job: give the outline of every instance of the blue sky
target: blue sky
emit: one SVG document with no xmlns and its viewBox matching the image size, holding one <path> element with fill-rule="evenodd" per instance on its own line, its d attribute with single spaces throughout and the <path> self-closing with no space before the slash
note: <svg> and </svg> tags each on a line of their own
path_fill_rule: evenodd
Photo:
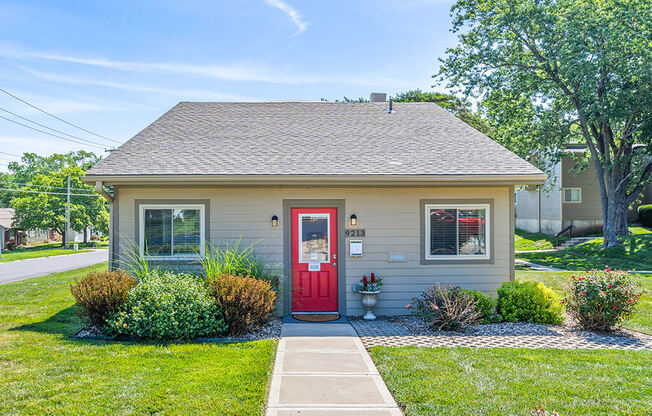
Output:
<svg viewBox="0 0 652 416">
<path fill-rule="evenodd" d="M 0 1 L 0 87 L 64 119 L 107 137 L 123 143 L 179 101 L 247 101 L 340 99 L 344 97 L 367 97 L 371 91 L 394 93 L 416 88 L 431 90 L 432 79 L 445 48 L 455 45 L 455 35 L 449 32 L 451 1 L 437 0 L 351 1 L 285 0 L 177 1 Z M 102 148 L 71 143 L 33 131 L 0 118 L 0 152 L 19 154 L 28 151 L 44 154 L 82 149 L 102 152 Z M 68 133 L 110 145 L 106 140 L 75 129 L 35 110 L 0 92 L 0 108 Z M 4 170 L 10 157 L 0 154 L 0 170 Z M 29 124 L 1 110 L 0 116 Z"/>
</svg>

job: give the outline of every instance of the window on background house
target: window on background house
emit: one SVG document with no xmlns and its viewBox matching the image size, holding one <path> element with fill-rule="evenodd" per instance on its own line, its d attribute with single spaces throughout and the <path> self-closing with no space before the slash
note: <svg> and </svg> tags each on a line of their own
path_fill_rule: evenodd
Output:
<svg viewBox="0 0 652 416">
<path fill-rule="evenodd" d="M 164 258 L 193 257 L 203 256 L 204 250 L 204 205 L 141 205 L 140 220 L 140 242 L 141 256 L 146 253 L 148 257 Z"/>
<path fill-rule="evenodd" d="M 433 205 L 425 204 L 425 225 L 426 229 L 425 248 L 425 259 L 432 260 L 452 258 L 461 259 L 489 259 L 489 204 L 471 205 Z"/>
<path fill-rule="evenodd" d="M 563 188 L 563 202 L 566 203 L 581 203 L 582 199 L 582 189 L 578 187 L 574 188 Z"/>
</svg>

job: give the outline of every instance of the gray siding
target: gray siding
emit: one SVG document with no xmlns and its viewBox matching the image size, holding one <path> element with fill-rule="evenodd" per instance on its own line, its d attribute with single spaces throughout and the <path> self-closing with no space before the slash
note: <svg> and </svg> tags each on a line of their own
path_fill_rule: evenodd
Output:
<svg viewBox="0 0 652 416">
<path fill-rule="evenodd" d="M 507 186 L 485 187 L 222 187 L 140 187 L 120 186 L 116 213 L 119 224 L 120 246 L 123 250 L 127 240 L 134 240 L 136 223 L 135 200 L 140 199 L 208 199 L 210 203 L 210 237 L 213 244 L 240 239 L 247 245 L 257 241 L 256 251 L 266 257 L 279 271 L 283 272 L 283 227 L 283 199 L 345 199 L 345 215 L 347 219 L 354 213 L 358 216 L 358 228 L 365 228 L 364 255 L 358 258 L 348 256 L 348 246 L 340 248 L 340 254 L 347 254 L 345 276 L 338 277 L 346 279 L 346 307 L 348 316 L 362 314 L 359 295 L 351 292 L 351 287 L 364 275 L 374 271 L 384 278 L 385 286 L 379 296 L 378 314 L 399 314 L 407 312 L 405 305 L 423 290 L 436 281 L 491 292 L 510 279 L 512 268 L 512 253 L 513 234 L 510 217 L 513 211 L 510 207 L 513 187 Z M 493 264 L 456 264 L 420 265 L 420 199 L 492 199 L 494 203 L 494 246 Z M 406 255 L 407 263 L 388 263 L 389 253 Z M 281 219 L 278 228 L 271 228 L 271 215 L 276 215 Z"/>
</svg>

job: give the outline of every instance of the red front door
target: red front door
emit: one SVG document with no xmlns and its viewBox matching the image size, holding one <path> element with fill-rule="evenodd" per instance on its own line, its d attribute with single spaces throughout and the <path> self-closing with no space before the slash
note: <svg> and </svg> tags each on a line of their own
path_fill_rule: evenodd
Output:
<svg viewBox="0 0 652 416">
<path fill-rule="evenodd" d="M 291 208 L 291 220 L 292 262 L 291 266 L 292 292 L 292 312 L 334 312 L 338 311 L 337 282 L 338 277 L 337 268 L 338 257 L 337 236 L 337 208 Z"/>
</svg>

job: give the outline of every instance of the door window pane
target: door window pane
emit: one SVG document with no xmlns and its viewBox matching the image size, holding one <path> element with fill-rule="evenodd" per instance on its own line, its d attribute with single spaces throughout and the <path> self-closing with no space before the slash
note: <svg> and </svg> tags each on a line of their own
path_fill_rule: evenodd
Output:
<svg viewBox="0 0 652 416">
<path fill-rule="evenodd" d="M 299 215 L 300 227 L 300 262 L 329 262 L 329 227 L 328 214 L 313 214 L 311 215 Z"/>
<path fill-rule="evenodd" d="M 430 209 L 430 240 L 430 255 L 457 255 L 456 214 L 456 209 Z"/>
<path fill-rule="evenodd" d="M 149 256 L 170 256 L 172 253 L 172 210 L 168 209 L 145 209 L 144 232 L 145 250 Z"/>
<path fill-rule="evenodd" d="M 200 211 L 197 209 L 175 209 L 173 212 L 173 254 L 195 254 L 199 253 L 200 247 Z"/>
<path fill-rule="evenodd" d="M 486 217 L 484 209 L 462 209 L 458 211 L 458 229 L 459 241 L 458 246 L 460 255 L 482 255 L 486 254 Z"/>
</svg>

